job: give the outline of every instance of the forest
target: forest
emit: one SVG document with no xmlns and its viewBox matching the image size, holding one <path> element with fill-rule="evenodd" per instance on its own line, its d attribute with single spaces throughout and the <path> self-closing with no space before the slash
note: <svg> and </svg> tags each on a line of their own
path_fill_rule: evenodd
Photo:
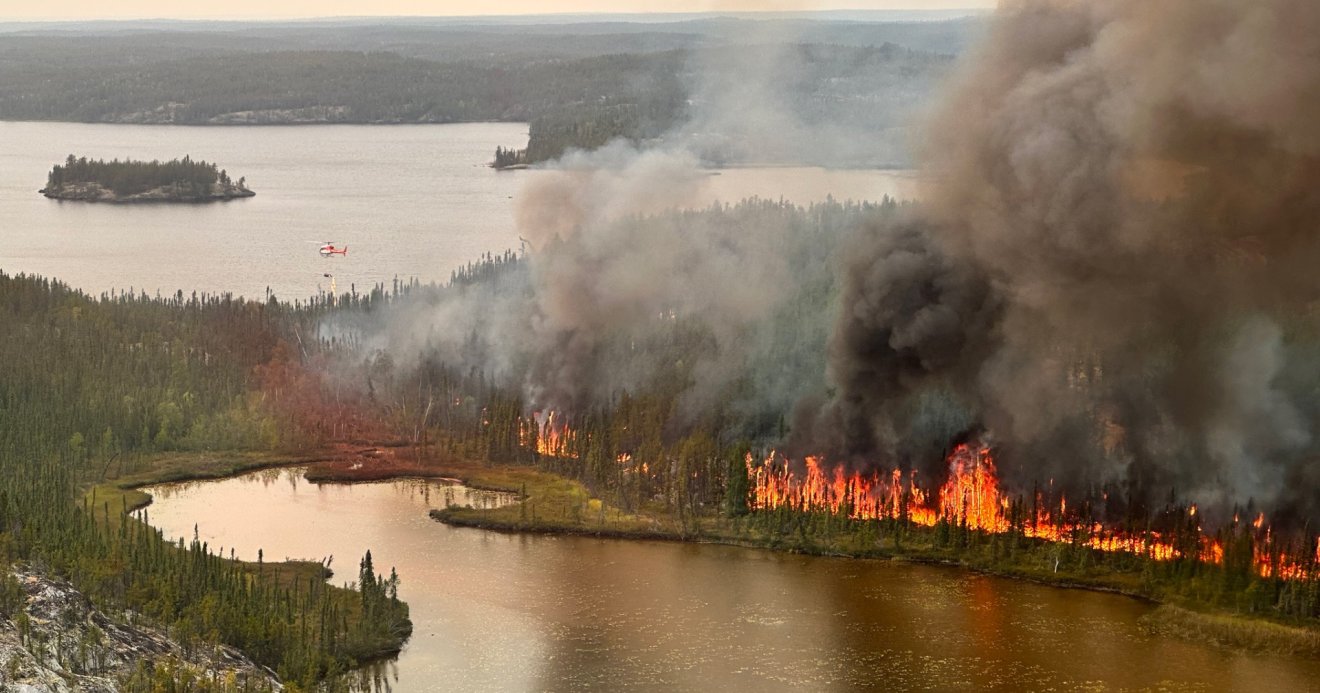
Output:
<svg viewBox="0 0 1320 693">
<path fill-rule="evenodd" d="M 266 451 L 301 447 L 311 442 L 279 426 L 252 385 L 254 369 L 268 361 L 284 330 L 313 316 L 313 311 L 241 301 L 227 296 L 153 297 L 117 293 L 93 299 L 52 280 L 0 274 L 0 418 L 0 473 L 7 481 L 0 493 L 0 560 L 38 565 L 69 579 L 108 614 L 131 612 L 161 624 L 181 643 L 222 642 L 238 648 L 298 690 L 399 648 L 410 629 L 407 606 L 397 599 L 398 578 L 380 575 L 365 556 L 349 590 L 326 583 L 322 565 L 309 572 L 286 564 L 244 564 L 221 555 L 221 549 L 198 541 L 172 543 L 148 525 L 149 517 L 129 516 L 131 498 L 114 482 L 157 467 L 163 454 L 213 451 Z M 188 470 L 198 471 L 194 456 Z"/>
<path fill-rule="evenodd" d="M 96 183 L 121 197 L 143 193 L 159 188 L 174 188 L 185 194 L 203 195 L 232 188 L 242 191 L 247 191 L 246 179 L 242 176 L 235 183 L 226 171 L 207 161 L 193 161 L 189 156 L 164 162 L 156 161 L 147 162 L 128 160 L 92 160 L 70 154 L 63 165 L 56 164 L 49 173 L 45 190 L 53 194 L 65 186 L 87 183 Z"/>
<path fill-rule="evenodd" d="M 990 516 L 973 515 L 966 504 L 934 508 L 920 499 L 973 467 L 898 485 L 893 512 L 883 511 L 875 477 L 858 476 L 812 491 L 801 465 L 773 455 L 793 436 L 792 402 L 823 385 L 828 327 L 841 289 L 829 268 L 852 230 L 899 221 L 909 205 L 826 202 L 806 206 L 752 199 L 741 203 L 627 219 L 619 243 L 669 243 L 670 234 L 723 229 L 711 247 L 749 240 L 748 228 L 803 276 L 762 308 L 731 304 L 745 319 L 709 321 L 685 306 L 713 280 L 757 284 L 750 274 L 724 276 L 695 257 L 662 304 L 621 308 L 634 322 L 589 348 L 590 371 L 569 369 L 566 351 L 542 352 L 523 311 L 538 292 L 532 267 L 575 252 L 571 241 L 484 257 L 456 271 L 444 286 L 406 282 L 291 304 L 211 295 L 111 293 L 92 298 L 49 279 L 0 275 L 0 417 L 0 473 L 11 481 L 0 493 L 0 559 L 41 565 L 70 579 L 106 612 L 133 612 L 164 625 L 182 641 L 228 643 L 274 670 L 297 691 L 398 648 L 411 628 L 397 589 L 407 575 L 384 575 L 365 555 L 348 589 L 329 585 L 320 570 L 230 560 L 221 546 L 168 541 L 150 527 L 149 509 L 135 513 L 134 480 L 195 477 L 287 460 L 342 443 L 390 445 L 415 464 L 405 471 L 497 476 L 527 500 L 499 511 L 436 511 L 446 521 L 487 527 L 713 540 L 805 552 L 945 561 L 1040 580 L 1121 590 L 1176 604 L 1315 628 L 1320 620 L 1320 568 L 1313 525 L 1278 526 L 1270 536 L 1242 507 L 1242 520 L 1202 528 L 1192 501 L 1169 489 L 1166 503 L 1124 503 L 1122 487 L 1056 488 L 1048 482 L 1005 484 Z M 934 394 L 915 401 L 913 424 L 945 444 L 915 449 L 905 469 L 945 465 L 961 422 L 957 403 Z M 432 334 L 417 352 L 379 340 L 387 325 L 423 326 L 459 304 L 488 322 Z M 509 344 L 489 341 L 507 327 L 521 336 Z M 1134 537 L 1123 547 L 1102 542 Z"/>
<path fill-rule="evenodd" d="M 73 38 L 41 34 L 0 36 L 0 119 L 173 124 L 445 123 L 483 121 L 530 122 L 530 141 L 507 143 L 533 163 L 554 159 L 570 148 L 595 148 L 619 136 L 639 143 L 669 133 L 703 108 L 724 83 L 745 78 L 753 57 L 766 65 L 755 78 L 764 88 L 783 92 L 783 106 L 809 124 L 828 123 L 892 140 L 885 150 L 869 153 L 868 165 L 893 165 L 906 160 L 889 131 L 900 127 L 926 100 L 976 26 L 965 22 L 938 23 L 904 35 L 906 24 L 858 23 L 748 24 L 742 27 L 700 22 L 693 25 L 638 25 L 558 27 L 559 33 L 547 35 L 544 27 L 426 30 L 383 27 L 376 30 L 379 41 L 364 41 L 373 32 L 251 28 L 234 36 L 202 32 L 92 35 Z M 707 121 L 699 134 L 718 139 L 710 147 L 712 160 L 774 158 L 762 141 L 733 148 L 722 139 L 740 137 L 736 124 Z"/>
</svg>

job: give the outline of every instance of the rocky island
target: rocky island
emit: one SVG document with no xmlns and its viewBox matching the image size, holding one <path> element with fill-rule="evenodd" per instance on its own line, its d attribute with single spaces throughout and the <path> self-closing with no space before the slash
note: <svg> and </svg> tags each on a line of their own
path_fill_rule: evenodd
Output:
<svg viewBox="0 0 1320 693">
<path fill-rule="evenodd" d="M 69 155 L 64 164 L 54 166 L 49 174 L 46 186 L 38 192 L 51 199 L 119 203 L 142 202 L 208 202 L 255 196 L 255 192 L 249 189 L 244 178 L 233 181 L 226 171 L 207 161 L 194 161 L 189 157 L 163 162 L 155 160 L 148 162 L 116 159 L 108 162 Z"/>
</svg>

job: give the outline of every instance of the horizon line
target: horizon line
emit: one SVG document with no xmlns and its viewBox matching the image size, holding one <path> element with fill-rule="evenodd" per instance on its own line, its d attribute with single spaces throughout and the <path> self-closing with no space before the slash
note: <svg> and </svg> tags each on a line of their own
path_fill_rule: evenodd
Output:
<svg viewBox="0 0 1320 693">
<path fill-rule="evenodd" d="M 231 17 L 217 16 L 184 17 L 154 16 L 63 18 L 0 17 L 0 24 L 107 24 L 140 22 L 181 23 L 246 23 L 299 22 L 310 23 L 360 21 L 452 20 L 467 22 L 486 20 L 553 19 L 650 18 L 664 19 L 687 18 L 803 18 L 842 15 L 862 16 L 867 15 L 902 14 L 953 17 L 992 13 L 993 7 L 969 6 L 960 8 L 927 9 L 919 7 L 875 9 L 852 9 L 846 8 L 810 10 L 674 11 L 620 12 L 555 12 L 488 14 L 384 15 L 264 15 Z"/>
</svg>

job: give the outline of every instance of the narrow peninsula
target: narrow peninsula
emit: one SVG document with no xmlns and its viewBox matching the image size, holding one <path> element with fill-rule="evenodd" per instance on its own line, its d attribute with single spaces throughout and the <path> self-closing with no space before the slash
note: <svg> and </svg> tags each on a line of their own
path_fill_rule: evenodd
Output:
<svg viewBox="0 0 1320 693">
<path fill-rule="evenodd" d="M 255 192 L 249 189 L 244 178 L 233 181 L 226 171 L 209 162 L 192 160 L 189 156 L 165 162 L 155 160 L 148 162 L 116 159 L 112 161 L 92 160 L 85 157 L 76 158 L 71 154 L 62 165 L 56 164 L 49 173 L 46 186 L 38 192 L 51 199 L 117 203 L 150 202 L 185 202 L 189 203 L 219 201 L 255 196 Z"/>
</svg>

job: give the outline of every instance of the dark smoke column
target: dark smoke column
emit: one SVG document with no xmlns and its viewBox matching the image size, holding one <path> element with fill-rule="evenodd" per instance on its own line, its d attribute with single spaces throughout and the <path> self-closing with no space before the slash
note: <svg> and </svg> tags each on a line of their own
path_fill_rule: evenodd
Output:
<svg viewBox="0 0 1320 693">
<path fill-rule="evenodd" d="M 971 53 L 930 126 L 921 159 L 931 186 L 922 212 L 934 249 L 901 239 L 909 230 L 862 234 L 873 250 L 853 254 L 831 356 L 835 399 L 815 414 L 810 437 L 860 451 L 909 429 L 919 399 L 943 391 L 996 436 L 1011 482 L 1053 479 L 1075 485 L 1115 482 L 1138 496 L 1167 496 L 1170 490 L 1219 510 L 1252 499 L 1269 507 L 1304 511 L 1318 483 L 1312 429 L 1320 411 L 1315 395 L 1320 378 L 1304 356 L 1318 352 L 1314 315 L 1320 247 L 1320 59 L 1320 4 L 1305 0 L 1202 0 L 1079 2 L 1036 0 L 1002 3 L 983 47 Z M 885 247 L 897 243 L 919 248 L 891 259 Z M 985 290 L 979 303 L 962 296 L 972 286 Z M 859 273 L 864 257 L 885 258 Z"/>
</svg>

